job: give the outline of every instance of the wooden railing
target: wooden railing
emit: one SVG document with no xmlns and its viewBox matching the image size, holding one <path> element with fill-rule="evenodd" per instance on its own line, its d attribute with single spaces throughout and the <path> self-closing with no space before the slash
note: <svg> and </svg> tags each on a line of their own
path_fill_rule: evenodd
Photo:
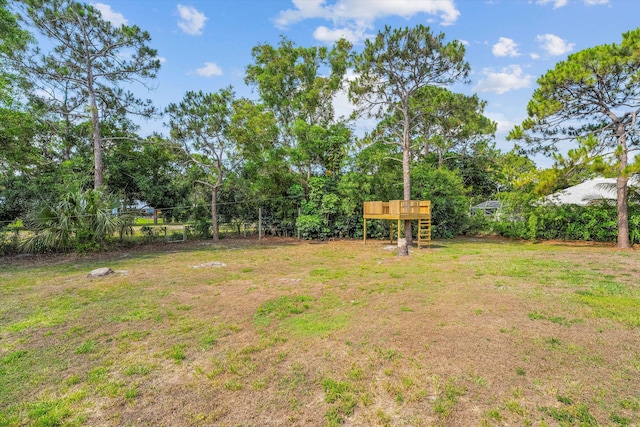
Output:
<svg viewBox="0 0 640 427">
<path fill-rule="evenodd" d="M 364 215 L 393 215 L 391 216 L 407 214 L 430 214 L 430 201 L 406 200 L 391 200 L 393 201 L 386 202 L 378 201 L 364 202 Z"/>
</svg>

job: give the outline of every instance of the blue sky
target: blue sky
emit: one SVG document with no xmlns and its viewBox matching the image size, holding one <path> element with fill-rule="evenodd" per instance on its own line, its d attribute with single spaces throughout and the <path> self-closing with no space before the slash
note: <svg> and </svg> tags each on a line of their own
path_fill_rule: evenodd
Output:
<svg viewBox="0 0 640 427">
<path fill-rule="evenodd" d="M 640 1 L 634 0 L 192 0 L 101 0 L 90 3 L 100 10 L 105 18 L 117 24 L 137 25 L 151 34 L 151 47 L 157 49 L 163 63 L 152 91 L 136 89 L 138 96 L 150 98 L 162 109 L 172 102 L 179 102 L 187 90 L 216 91 L 231 84 L 239 96 L 257 97 L 244 83 L 244 70 L 251 62 L 251 48 L 259 43 L 277 44 L 282 34 L 300 46 L 329 45 L 340 36 L 347 37 L 358 51 L 364 39 L 374 35 L 386 25 L 397 27 L 421 24 L 430 26 L 433 32 L 443 32 L 448 40 L 460 39 L 466 46 L 466 58 L 472 69 L 471 84 L 455 86 L 453 90 L 469 94 L 476 93 L 487 102 L 486 115 L 498 123 L 497 146 L 506 152 L 514 145 L 504 139 L 507 132 L 526 117 L 526 105 L 536 87 L 536 79 L 570 54 L 592 46 L 620 42 L 622 33 L 640 26 Z M 160 121 L 142 123 L 142 134 L 154 131 L 168 133 Z M 350 106 L 344 97 L 336 101 L 337 111 L 347 114 Z M 549 166 L 552 161 L 536 156 L 539 166 Z M 371 123 L 361 122 L 359 132 L 367 130 Z"/>
</svg>

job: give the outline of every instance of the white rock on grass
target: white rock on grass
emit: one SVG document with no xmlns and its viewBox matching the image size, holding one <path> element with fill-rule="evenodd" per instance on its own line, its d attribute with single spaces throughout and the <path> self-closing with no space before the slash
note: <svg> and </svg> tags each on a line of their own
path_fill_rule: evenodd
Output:
<svg viewBox="0 0 640 427">
<path fill-rule="evenodd" d="M 225 263 L 221 262 L 207 262 L 197 265 L 190 267 L 193 268 L 198 268 L 217 267 L 225 267 L 226 265 Z"/>
<path fill-rule="evenodd" d="M 104 268 L 99 268 L 91 271 L 86 277 L 93 278 L 106 276 L 113 273 L 115 272 L 111 269 L 107 267 L 102 267 Z"/>
</svg>

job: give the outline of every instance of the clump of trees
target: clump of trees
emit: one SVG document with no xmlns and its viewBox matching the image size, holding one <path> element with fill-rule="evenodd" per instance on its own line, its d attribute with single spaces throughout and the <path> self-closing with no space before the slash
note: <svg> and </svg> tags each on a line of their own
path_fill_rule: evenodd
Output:
<svg viewBox="0 0 640 427">
<path fill-rule="evenodd" d="M 557 143 L 564 140 L 575 141 L 578 147 L 568 153 L 574 164 L 590 165 L 596 171 L 616 177 L 617 219 L 617 246 L 621 248 L 631 247 L 628 210 L 628 182 L 631 175 L 640 172 L 640 162 L 631 163 L 630 154 L 640 149 L 637 117 L 640 110 L 640 28 L 623 34 L 621 43 L 593 47 L 570 55 L 566 61 L 559 62 L 554 69 L 549 71 L 538 80 L 538 87 L 527 107 L 528 117 L 522 124 L 514 129 L 510 135 L 512 139 L 521 140 L 533 151 L 554 152 L 557 148 Z"/>
<path fill-rule="evenodd" d="M 528 110 L 530 117 L 510 135 L 528 149 L 552 151 L 555 143 L 566 137 L 578 145 L 566 157 L 556 156 L 556 167 L 540 172 L 523 151 L 500 152 L 493 141 L 497 125 L 484 115 L 485 102 L 476 96 L 453 92 L 450 85 L 466 81 L 470 70 L 463 45 L 424 26 L 383 30 L 360 49 L 343 40 L 327 47 L 303 47 L 284 37 L 276 44 L 255 45 L 244 81 L 256 89 L 257 99 L 238 98 L 230 86 L 208 94 L 195 88 L 160 112 L 149 102 L 132 96 L 129 85 L 152 82 L 160 66 L 149 34 L 135 26 L 114 27 L 91 5 L 74 0 L 0 0 L 0 231 L 0 249 L 16 246 L 6 226 L 19 220 L 35 234 L 22 246 L 26 250 L 98 250 L 127 235 L 133 222 L 126 209 L 139 200 L 163 211 L 166 220 L 189 221 L 200 235 L 220 239 L 219 223 L 228 224 L 240 233 L 242 224 L 256 223 L 260 207 L 265 232 L 289 237 L 300 233 L 303 238 L 362 237 L 362 203 L 369 200 L 426 199 L 433 201 L 433 236 L 443 238 L 482 231 L 522 238 L 576 238 L 608 240 L 614 228 L 621 247 L 638 240 L 638 223 L 633 205 L 628 211 L 627 179 L 639 168 L 629 161 L 629 153 L 638 147 L 636 115 L 638 110 L 638 30 L 624 34 L 622 44 L 589 49 L 574 55 L 541 78 Z M 597 172 L 618 176 L 618 203 L 615 226 L 611 226 L 609 206 L 590 212 L 567 207 L 560 216 L 572 219 L 572 230 L 560 228 L 548 211 L 530 202 L 537 197 L 577 182 Z M 502 199 L 510 213 L 496 220 L 468 214 L 470 205 L 490 199 Z M 131 117 L 164 115 L 169 134 L 141 136 Z M 358 108 L 354 117 L 338 117 L 332 105 L 337 95 L 347 93 Z M 354 132 L 354 119 L 365 115 L 379 122 L 371 133 L 359 138 Z M 388 235 L 387 223 L 380 221 L 367 228 L 372 238 Z M 31 33 L 50 40 L 52 49 L 43 53 Z M 410 222 L 405 225 L 405 238 L 410 242 L 413 232 Z M 607 232 L 593 231 L 594 224 L 608 224 Z M 354 70 L 355 78 L 347 79 L 347 70 Z M 123 48 L 132 55 L 118 55 Z"/>
</svg>

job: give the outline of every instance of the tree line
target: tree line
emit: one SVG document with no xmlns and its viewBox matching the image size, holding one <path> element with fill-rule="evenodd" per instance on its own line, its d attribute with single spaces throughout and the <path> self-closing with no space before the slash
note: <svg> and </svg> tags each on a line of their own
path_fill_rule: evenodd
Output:
<svg viewBox="0 0 640 427">
<path fill-rule="evenodd" d="M 196 223 L 202 234 L 219 240 L 218 222 L 254 222 L 258 206 L 262 207 L 268 231 L 292 235 L 298 229 L 306 238 L 359 237 L 362 203 L 368 200 L 431 199 L 435 237 L 452 237 L 474 228 L 469 206 L 488 199 L 525 200 L 574 184 L 598 172 L 618 177 L 618 246 L 629 246 L 627 179 L 639 168 L 628 155 L 637 148 L 639 29 L 624 34 L 622 44 L 591 48 L 573 55 L 543 76 L 528 108 L 529 118 L 509 135 L 523 145 L 505 154 L 495 147 L 496 124 L 484 115 L 485 100 L 450 90 L 454 83 L 466 83 L 470 71 L 463 44 L 421 25 L 411 28 L 385 28 L 359 50 L 343 39 L 330 46 L 301 47 L 283 36 L 277 44 L 258 44 L 251 50 L 252 62 L 246 66 L 245 82 L 256 90 L 257 99 L 238 97 L 231 86 L 214 92 L 190 91 L 163 111 L 130 92 L 135 85 L 149 86 L 161 66 L 149 34 L 136 26 L 113 26 L 91 5 L 71 0 L 0 0 L 0 225 L 20 219 L 35 232 L 30 250 L 72 249 L 80 244 L 93 248 L 103 247 L 114 233 L 127 233 L 126 210 L 140 200 L 176 219 Z M 540 171 L 526 155 L 538 151 L 552 152 L 562 139 L 570 139 L 578 147 L 564 156 L 555 155 L 555 167 Z M 161 118 L 169 130 L 168 134 L 139 135 L 134 116 Z M 347 94 L 356 109 L 350 117 L 337 116 L 333 102 L 338 94 Z M 366 135 L 356 136 L 354 120 L 364 117 L 376 120 L 377 127 Z M 385 234 L 384 223 L 370 229 L 373 236 Z M 410 222 L 405 223 L 405 237 L 409 243 L 413 233 Z M 107 214 L 115 208 L 122 212 L 119 219 Z M 46 52 L 35 40 L 47 40 Z"/>
</svg>

